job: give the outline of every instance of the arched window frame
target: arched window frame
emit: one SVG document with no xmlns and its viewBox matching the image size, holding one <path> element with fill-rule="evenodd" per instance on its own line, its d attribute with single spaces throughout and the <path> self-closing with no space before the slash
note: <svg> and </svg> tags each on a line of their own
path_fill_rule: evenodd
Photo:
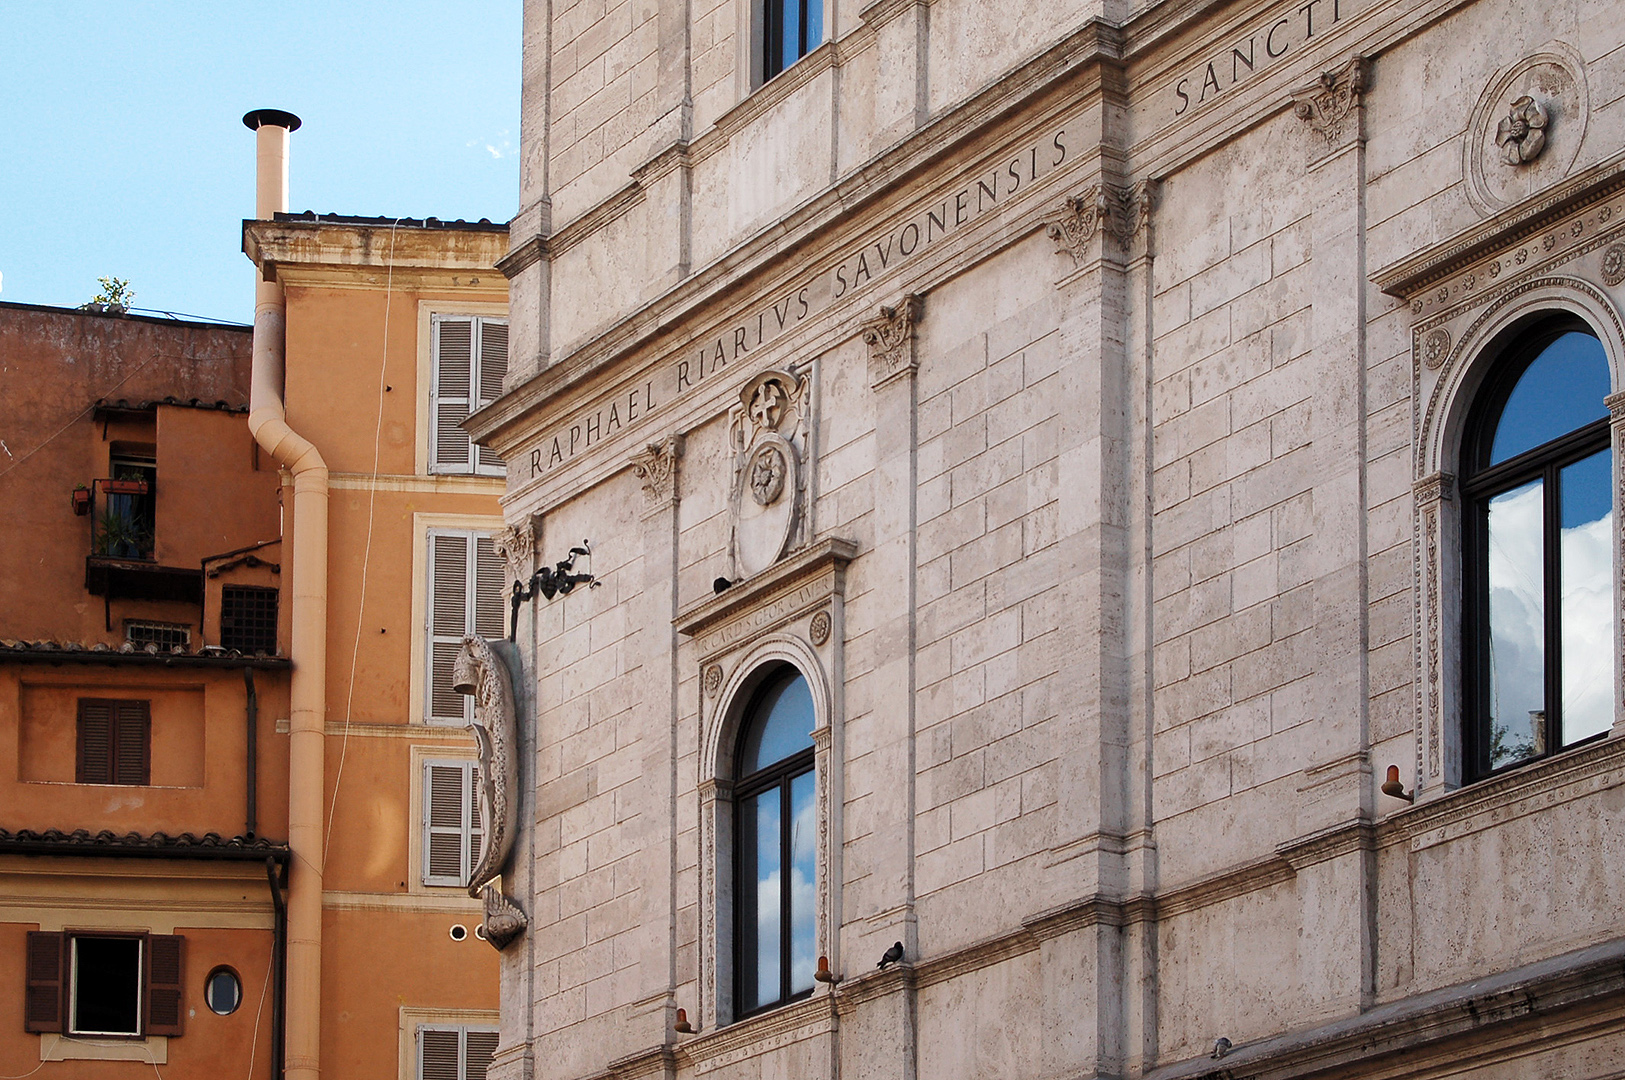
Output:
<svg viewBox="0 0 1625 1080">
<path fill-rule="evenodd" d="M 1559 473 L 1566 466 L 1612 446 L 1611 422 L 1606 414 L 1497 464 L 1490 463 L 1491 447 L 1505 417 L 1503 411 L 1530 365 L 1560 338 L 1575 331 L 1596 339 L 1585 320 L 1557 311 L 1546 317 L 1535 316 L 1508 330 L 1488 352 L 1484 378 L 1468 409 L 1458 473 L 1461 496 L 1463 703 L 1462 748 L 1463 780 L 1470 781 L 1558 753 L 1584 741 L 1566 737 L 1560 685 L 1560 666 L 1564 661 L 1561 610 L 1553 603 L 1560 547 L 1551 514 L 1549 493 L 1561 483 Z M 1490 674 L 1490 615 L 1483 602 L 1489 586 L 1488 522 L 1481 516 L 1494 498 L 1538 480 L 1549 497 L 1542 509 L 1543 553 L 1540 584 L 1545 598 L 1543 637 L 1543 710 L 1549 724 L 1541 747 L 1528 756 L 1497 767 L 1491 758 L 1486 695 Z M 1617 593 L 1618 571 L 1612 577 Z"/>
<path fill-rule="evenodd" d="M 760 641 L 733 662 L 709 709 L 704 709 L 698 790 L 700 817 L 700 969 L 702 1021 L 707 1029 L 743 1018 L 735 1006 L 737 949 L 735 899 L 736 772 L 739 746 L 751 705 L 762 685 L 787 664 L 805 678 L 813 702 L 816 840 L 815 934 L 817 951 L 838 964 L 838 943 L 832 932 L 833 908 L 839 905 L 839 863 L 833 850 L 840 835 L 840 801 L 830 793 L 839 790 L 841 763 L 832 750 L 835 740 L 832 718 L 838 713 L 834 687 L 816 651 L 792 634 L 776 634 Z"/>
<path fill-rule="evenodd" d="M 1441 321 L 1433 318 L 1414 326 L 1416 421 L 1413 528 L 1416 541 L 1415 602 L 1418 615 L 1415 648 L 1418 675 L 1416 690 L 1415 790 L 1423 797 L 1444 792 L 1477 779 L 1467 759 L 1467 725 L 1472 722 L 1463 699 L 1463 504 L 1457 472 L 1475 403 L 1499 361 L 1527 329 L 1544 321 L 1571 317 L 1599 338 L 1608 361 L 1612 391 L 1606 399 L 1613 456 L 1615 516 L 1613 545 L 1615 689 L 1625 688 L 1625 611 L 1620 584 L 1622 560 L 1622 461 L 1625 457 L 1625 394 L 1620 391 L 1625 350 L 1625 324 L 1611 298 L 1587 280 L 1565 275 L 1552 275 L 1528 281 L 1470 312 L 1453 312 L 1444 317 L 1462 328 L 1436 364 L 1423 364 L 1424 346 L 1438 331 Z M 1616 691 L 1613 735 L 1625 733 L 1625 710 Z"/>
</svg>

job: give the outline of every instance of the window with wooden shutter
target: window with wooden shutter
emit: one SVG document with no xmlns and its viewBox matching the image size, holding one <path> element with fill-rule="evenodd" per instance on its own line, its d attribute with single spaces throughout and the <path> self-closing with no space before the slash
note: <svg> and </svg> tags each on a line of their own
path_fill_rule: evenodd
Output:
<svg viewBox="0 0 1625 1080">
<path fill-rule="evenodd" d="M 150 704 L 143 700 L 79 699 L 78 704 L 75 781 L 88 784 L 146 785 L 150 783 Z"/>
<path fill-rule="evenodd" d="M 147 1035 L 180 1036 L 183 1032 L 184 938 L 178 935 L 150 935 L 147 940 L 147 963 L 145 1029 Z"/>
<path fill-rule="evenodd" d="M 418 1080 L 486 1080 L 499 1037 L 495 1029 L 445 1025 L 421 1025 L 418 1029 Z"/>
<path fill-rule="evenodd" d="M 25 1031 L 36 1033 L 60 1033 L 63 1029 L 64 975 L 64 935 L 59 932 L 29 931 L 27 937 L 25 1003 Z"/>
<path fill-rule="evenodd" d="M 500 397 L 508 363 L 508 327 L 505 319 L 478 316 L 436 315 L 432 321 L 433 371 L 431 389 L 431 471 L 439 473 L 476 473 L 501 476 L 504 466 L 501 458 L 488 450 L 474 446 L 461 424 L 473 411 Z"/>
<path fill-rule="evenodd" d="M 425 885 L 465 887 L 482 850 L 483 830 L 476 787 L 480 774 L 472 761 L 425 761 L 424 766 L 422 800 L 424 824 L 422 881 Z"/>
<path fill-rule="evenodd" d="M 433 724 L 464 725 L 472 720 L 472 699 L 452 687 L 452 668 L 463 639 L 470 634 L 497 640 L 505 635 L 505 581 L 503 560 L 495 552 L 491 536 L 470 531 L 434 529 L 428 535 L 429 571 L 427 625 L 426 721 Z"/>
</svg>

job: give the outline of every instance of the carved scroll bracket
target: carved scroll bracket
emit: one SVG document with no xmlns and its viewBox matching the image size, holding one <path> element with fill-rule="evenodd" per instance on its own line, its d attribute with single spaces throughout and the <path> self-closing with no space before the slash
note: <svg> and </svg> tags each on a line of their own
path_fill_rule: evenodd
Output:
<svg viewBox="0 0 1625 1080">
<path fill-rule="evenodd" d="M 1150 216 L 1155 204 L 1158 188 L 1157 181 L 1146 179 L 1124 186 L 1102 184 L 1093 186 L 1081 194 L 1068 197 L 1059 213 L 1045 223 L 1046 234 L 1057 244 L 1056 253 L 1069 255 L 1075 267 L 1085 262 L 1091 254 L 1096 237 L 1101 236 L 1113 241 L 1124 253 L 1131 249 L 1137 237 L 1149 236 Z"/>
<path fill-rule="evenodd" d="M 869 351 L 871 384 L 875 390 L 899 377 L 913 373 L 917 368 L 914 344 L 914 328 L 923 316 L 923 302 L 920 296 L 911 294 L 904 297 L 896 306 L 881 306 L 878 317 L 864 324 L 861 333 Z"/>
<path fill-rule="evenodd" d="M 1315 137 L 1311 160 L 1325 156 L 1333 151 L 1364 140 L 1361 105 L 1364 92 L 1368 84 L 1369 63 L 1364 57 L 1355 56 L 1339 68 L 1322 72 L 1316 81 L 1293 95 L 1293 108 L 1298 118 L 1306 122 Z"/>
</svg>

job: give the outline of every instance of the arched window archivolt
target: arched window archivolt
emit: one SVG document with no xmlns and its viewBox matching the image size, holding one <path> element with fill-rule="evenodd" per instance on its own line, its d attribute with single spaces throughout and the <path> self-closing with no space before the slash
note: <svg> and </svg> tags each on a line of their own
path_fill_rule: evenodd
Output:
<svg viewBox="0 0 1625 1080">
<path fill-rule="evenodd" d="M 1622 614 L 1620 606 L 1619 449 L 1625 434 L 1625 395 L 1609 392 L 1622 384 L 1618 368 L 1625 350 L 1619 317 L 1611 301 L 1590 284 L 1568 279 L 1546 279 L 1499 301 L 1475 317 L 1432 381 L 1422 374 L 1418 438 L 1415 513 L 1419 615 L 1416 777 L 1419 790 L 1449 787 L 1563 748 L 1610 728 L 1620 714 Z M 1553 395 L 1550 384 L 1560 376 L 1573 393 Z M 1594 669 L 1600 662 L 1609 669 L 1599 681 Z M 1585 400 L 1560 408 L 1568 396 Z"/>
<path fill-rule="evenodd" d="M 777 635 L 759 643 L 733 665 L 704 718 L 700 758 L 701 996 L 707 1026 L 724 1023 L 807 995 L 816 956 L 833 952 L 829 914 L 832 871 L 829 841 L 833 809 L 829 683 L 817 658 L 798 638 Z"/>
</svg>

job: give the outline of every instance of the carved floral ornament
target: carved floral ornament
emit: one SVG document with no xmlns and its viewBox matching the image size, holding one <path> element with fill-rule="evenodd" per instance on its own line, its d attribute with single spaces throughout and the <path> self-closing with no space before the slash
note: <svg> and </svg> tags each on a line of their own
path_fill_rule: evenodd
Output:
<svg viewBox="0 0 1625 1080">
<path fill-rule="evenodd" d="M 660 503 L 676 497 L 675 479 L 678 461 L 682 458 L 685 444 L 683 436 L 674 434 L 648 446 L 634 455 L 632 459 L 632 471 L 642 482 L 643 492 L 650 503 Z"/>
<path fill-rule="evenodd" d="M 873 385 L 878 386 L 892 377 L 915 368 L 914 347 L 914 328 L 923 316 L 923 302 L 921 297 L 912 294 L 905 296 L 896 306 L 881 306 L 878 317 L 863 325 L 861 336 L 868 347 Z"/>
<path fill-rule="evenodd" d="M 1499 121 L 1495 141 L 1500 150 L 1502 163 L 1515 166 L 1531 162 L 1538 158 L 1546 145 L 1546 129 L 1549 122 L 1549 110 L 1532 96 L 1526 94 L 1513 101 L 1509 113 Z"/>
<path fill-rule="evenodd" d="M 1294 112 L 1299 119 L 1308 123 L 1312 132 L 1322 137 L 1329 148 L 1337 146 L 1344 140 L 1345 132 L 1352 128 L 1355 139 L 1361 138 L 1358 109 L 1368 81 L 1369 63 L 1362 57 L 1354 57 L 1338 69 L 1324 71 L 1313 84 L 1294 95 Z"/>
<path fill-rule="evenodd" d="M 1083 261 L 1095 236 L 1102 232 L 1126 248 L 1148 225 L 1156 194 L 1156 181 L 1143 180 L 1127 186 L 1096 184 L 1081 194 L 1067 197 L 1060 213 L 1045 223 L 1046 234 L 1056 243 L 1057 254 L 1068 254 L 1076 264 Z"/>
<path fill-rule="evenodd" d="M 503 559 L 508 582 L 528 580 L 533 570 L 535 543 L 535 531 L 531 522 L 525 521 L 518 524 L 504 527 L 493 536 L 492 543 L 494 552 Z"/>
</svg>

